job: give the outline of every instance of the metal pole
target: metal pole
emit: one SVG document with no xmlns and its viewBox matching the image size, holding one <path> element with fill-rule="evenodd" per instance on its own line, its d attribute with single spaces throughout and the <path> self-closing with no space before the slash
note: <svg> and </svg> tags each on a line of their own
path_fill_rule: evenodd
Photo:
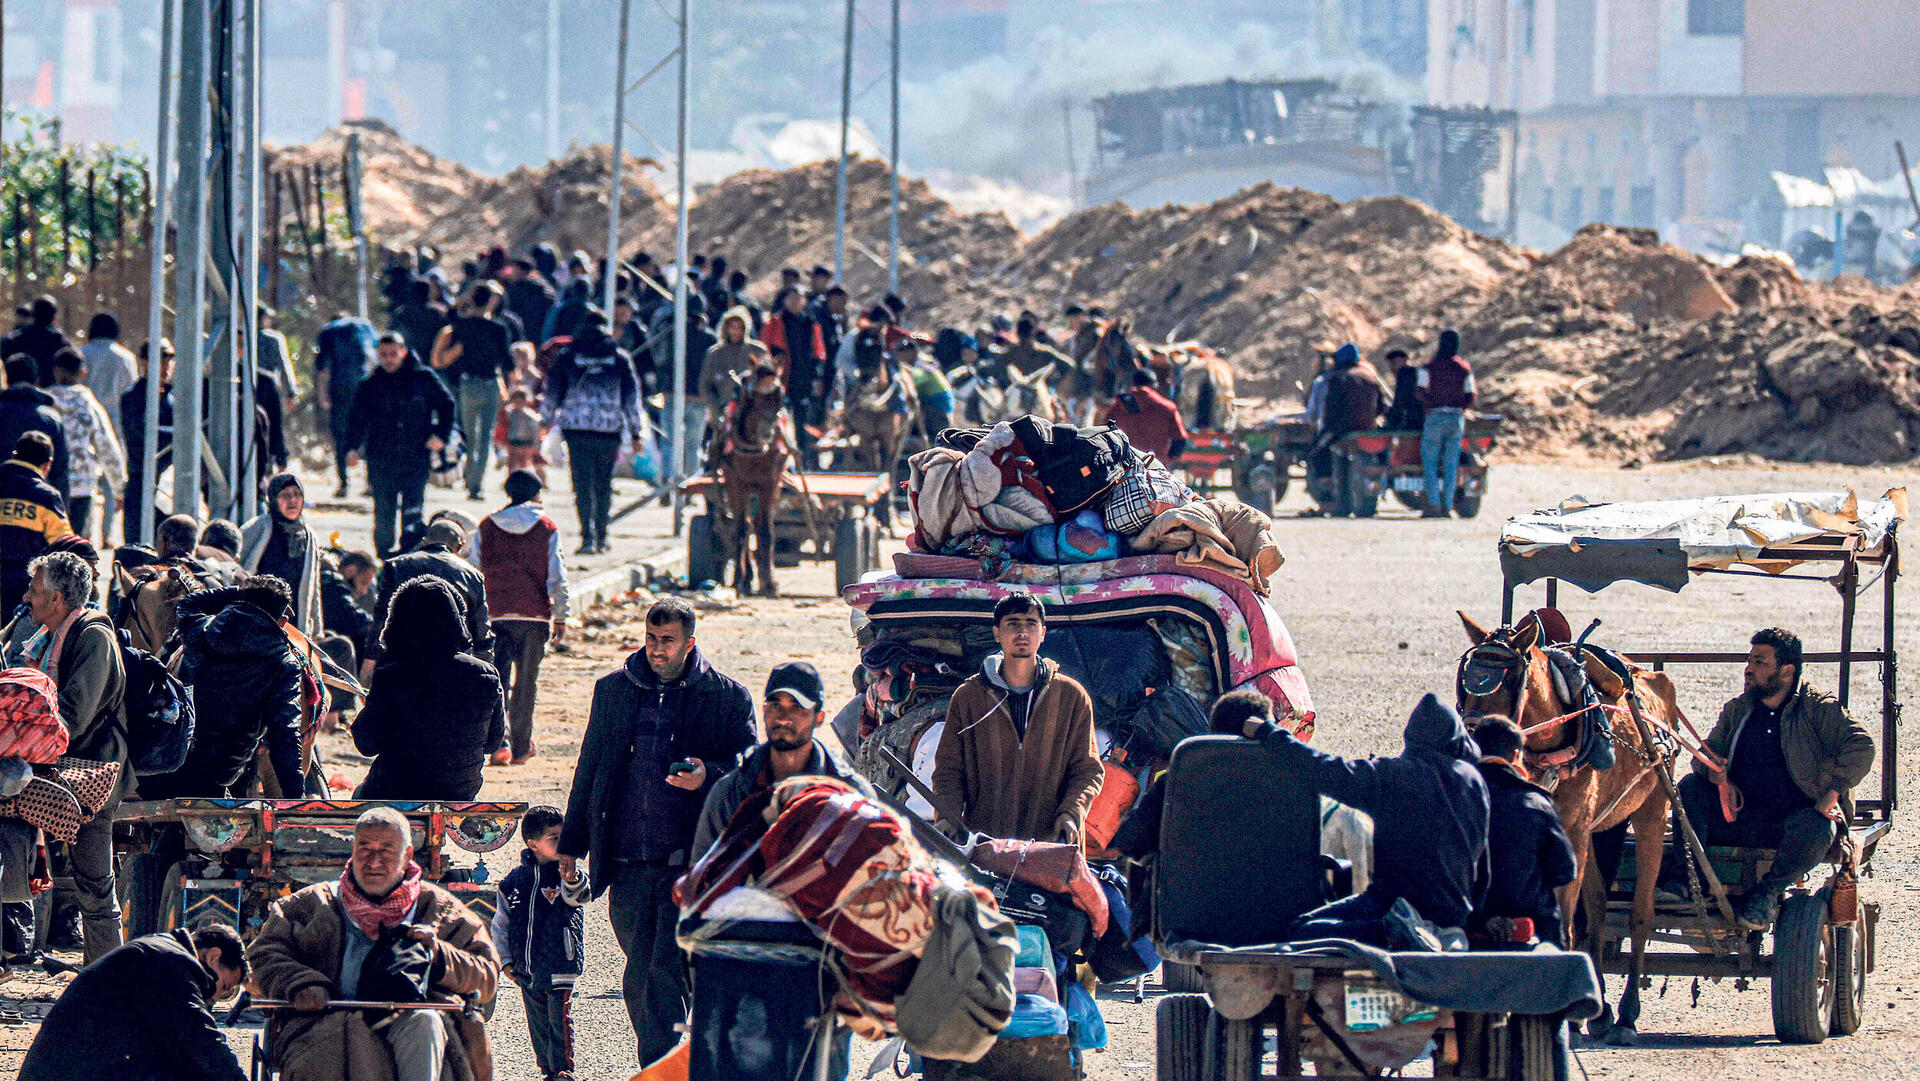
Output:
<svg viewBox="0 0 1920 1081">
<path fill-rule="evenodd" d="M 225 518 L 230 515 L 237 454 L 237 422 L 240 398 L 237 380 L 245 315 L 242 306 L 237 228 L 239 218 L 240 160 L 237 141 L 241 133 L 240 10 L 243 0 L 207 0 L 217 11 L 216 48 L 219 61 L 215 90 L 219 108 L 213 115 L 214 145 L 221 173 L 217 182 L 217 224 L 210 223 L 209 246 L 217 249 L 216 267 L 224 272 L 225 314 L 214 320 L 205 406 L 211 457 L 217 465 L 208 487 L 208 513 Z"/>
<path fill-rule="evenodd" d="M 559 75 L 560 19 L 559 0 L 548 0 L 546 31 L 546 91 L 545 114 L 545 151 L 550 161 L 560 156 L 559 116 Z M 620 91 L 624 97 L 624 82 Z"/>
<path fill-rule="evenodd" d="M 844 30 L 839 152 L 836 164 L 834 267 L 836 281 L 844 285 L 844 259 L 848 193 L 848 168 L 849 134 L 851 106 L 855 8 L 856 0 L 847 0 Z"/>
<path fill-rule="evenodd" d="M 360 137 L 357 132 L 349 134 L 347 143 L 348 165 L 347 188 L 349 218 L 355 244 L 358 315 L 363 320 L 369 319 L 369 247 L 366 232 L 363 197 L 364 168 Z"/>
<path fill-rule="evenodd" d="M 889 161 L 890 182 L 888 276 L 888 292 L 898 294 L 899 288 L 900 215 L 900 145 L 901 7 L 900 0 L 891 0 L 890 75 L 890 138 Z"/>
<path fill-rule="evenodd" d="M 681 449 L 685 446 L 687 349 L 687 296 L 689 281 L 689 212 L 690 196 L 687 162 L 690 121 L 690 0 L 679 0 L 678 113 L 675 156 L 677 193 L 676 220 L 676 275 L 674 285 L 673 369 L 674 373 L 673 412 L 671 434 L 674 446 L 673 499 L 675 536 L 680 534 L 684 504 L 678 483 L 691 472 Z"/>
<path fill-rule="evenodd" d="M 183 5 L 181 22 L 179 222 L 175 283 L 176 386 L 173 460 L 174 472 L 173 510 L 178 513 L 195 513 L 199 505 L 204 331 L 208 210 L 206 203 L 208 126 L 208 56 L 210 48 L 210 6 L 202 0 L 191 0 Z"/>
<path fill-rule="evenodd" d="M 145 544 L 153 540 L 155 495 L 157 491 L 157 455 L 161 368 L 161 344 L 164 334 L 166 252 L 170 213 L 170 171 L 172 163 L 172 124 L 177 0 L 161 0 L 161 34 L 156 155 L 151 175 L 152 218 L 150 292 L 144 422 L 139 444 L 139 483 L 145 487 L 139 498 L 144 511 L 133 524 L 131 540 Z"/>
<path fill-rule="evenodd" d="M 232 484 L 235 517 L 250 517 L 257 488 L 253 482 L 260 467 L 253 454 L 256 436 L 256 413 L 253 403 L 259 367 L 260 268 L 262 203 L 261 105 L 263 82 L 260 26 L 264 13 L 264 0 L 245 0 L 246 33 L 242 44 L 246 63 L 244 127 L 245 137 L 240 146 L 244 182 L 245 216 L 242 223 L 246 341 L 243 363 L 238 461 L 242 464 Z"/>
<path fill-rule="evenodd" d="M 603 283 L 603 309 L 610 323 L 614 309 L 619 276 L 622 181 L 630 4 L 631 0 L 621 0 L 619 12 L 616 89 L 612 141 L 612 157 L 610 171 L 608 235 Z"/>
<path fill-rule="evenodd" d="M 1077 207 L 1080 196 L 1080 187 L 1073 136 L 1072 115 L 1072 99 L 1062 99 L 1064 140 L 1069 178 L 1069 190 L 1070 208 Z"/>
</svg>

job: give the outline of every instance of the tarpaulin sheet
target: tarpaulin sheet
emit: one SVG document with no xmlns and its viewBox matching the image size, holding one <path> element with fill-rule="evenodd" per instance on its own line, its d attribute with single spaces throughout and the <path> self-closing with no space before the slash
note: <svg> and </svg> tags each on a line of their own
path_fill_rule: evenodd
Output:
<svg viewBox="0 0 1920 1081">
<path fill-rule="evenodd" d="M 1515 584 L 1555 577 L 1592 591 L 1619 580 L 1632 580 L 1678 592 L 1695 572 L 1747 565 L 1778 573 L 1803 561 L 1762 555 L 1764 550 L 1825 540 L 1844 541 L 1853 537 L 1861 554 L 1876 553 L 1906 514 L 1906 490 L 1894 488 L 1875 500 L 1862 501 L 1853 491 L 1792 492 L 1629 503 L 1586 504 L 1574 500 L 1554 509 L 1516 516 L 1504 525 L 1499 543 L 1503 572 Z"/>
</svg>

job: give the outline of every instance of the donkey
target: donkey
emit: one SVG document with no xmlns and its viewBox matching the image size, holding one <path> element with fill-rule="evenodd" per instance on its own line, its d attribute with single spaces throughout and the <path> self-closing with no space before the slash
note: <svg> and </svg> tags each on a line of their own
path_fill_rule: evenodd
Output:
<svg viewBox="0 0 1920 1081">
<path fill-rule="evenodd" d="M 1631 688 L 1593 653 L 1583 653 L 1585 673 L 1601 700 L 1603 722 L 1610 724 L 1617 753 L 1612 768 L 1571 767 L 1580 751 L 1580 712 L 1588 703 L 1564 700 L 1541 642 L 1546 628 L 1539 613 L 1531 613 L 1513 626 L 1488 631 L 1464 613 L 1457 613 L 1473 646 L 1461 659 L 1456 687 L 1457 705 L 1470 728 L 1478 718 L 1497 714 L 1511 717 L 1526 734 L 1525 762 L 1550 791 L 1574 851 L 1577 871 L 1574 881 L 1560 891 L 1559 904 L 1570 937 L 1577 902 L 1586 915 L 1586 948 L 1597 964 L 1606 916 L 1604 877 L 1593 864 L 1593 835 L 1630 822 L 1636 839 L 1636 879 L 1630 928 L 1631 964 L 1616 1023 L 1609 1007 L 1589 1025 L 1589 1034 L 1621 1047 L 1635 1041 L 1640 1008 L 1639 986 L 1655 910 L 1655 887 L 1661 865 L 1669 801 L 1654 769 L 1655 756 L 1672 754 L 1667 746 L 1647 747 L 1634 723 L 1612 723 L 1632 693 L 1658 742 L 1661 731 L 1672 731 L 1679 712 L 1674 685 L 1666 673 L 1631 668 Z"/>
<path fill-rule="evenodd" d="M 710 454 L 721 492 L 713 507 L 723 518 L 718 534 L 734 567 L 734 588 L 743 596 L 752 592 L 756 558 L 762 595 L 778 596 L 774 573 L 774 519 L 783 479 L 794 459 L 797 436 L 785 405 L 785 390 L 776 369 L 763 363 L 747 379 L 736 375 L 736 392 L 728 417 L 716 428 Z M 749 555 L 749 529 L 754 558 Z"/>
<path fill-rule="evenodd" d="M 970 426 L 989 427 L 1030 414 L 1053 422 L 1067 419 L 1059 407 L 1057 399 L 1047 383 L 1045 369 L 1026 376 L 1010 369 L 1007 373 L 1008 385 L 1004 386 L 982 375 L 977 367 L 963 375 L 954 385 L 955 417 Z"/>
</svg>

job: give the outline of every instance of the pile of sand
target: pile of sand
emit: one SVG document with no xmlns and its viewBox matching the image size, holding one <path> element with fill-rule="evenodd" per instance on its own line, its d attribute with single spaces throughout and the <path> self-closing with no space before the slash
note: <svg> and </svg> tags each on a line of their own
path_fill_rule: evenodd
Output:
<svg viewBox="0 0 1920 1081">
<path fill-rule="evenodd" d="M 355 121 L 327 131 L 312 143 L 284 148 L 268 148 L 272 170 L 285 176 L 304 175 L 316 167 L 322 170 L 329 213 L 339 213 L 346 146 L 349 133 L 360 135 L 364 182 L 363 207 L 370 235 L 378 244 L 417 245 L 436 224 L 467 214 L 474 192 L 487 178 L 462 165 L 434 155 L 399 136 L 392 128 L 378 120 Z M 294 212 L 289 200 L 282 211 L 290 219 Z"/>
</svg>

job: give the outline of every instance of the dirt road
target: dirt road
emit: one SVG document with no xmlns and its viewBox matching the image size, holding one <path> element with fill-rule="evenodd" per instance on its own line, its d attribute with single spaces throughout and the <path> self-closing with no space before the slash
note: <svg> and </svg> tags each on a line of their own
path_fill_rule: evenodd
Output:
<svg viewBox="0 0 1920 1081">
<path fill-rule="evenodd" d="M 1295 639 L 1320 712 L 1317 745 L 1348 754 L 1392 753 L 1407 709 L 1424 690 L 1447 691 L 1465 642 L 1455 609 L 1497 622 L 1500 590 L 1493 543 L 1504 517 L 1579 494 L 1590 499 L 1635 499 L 1851 485 L 1872 496 L 1905 480 L 1887 471 L 1700 465 L 1627 471 L 1532 465 L 1499 466 L 1484 513 L 1477 521 L 1426 522 L 1392 513 L 1371 522 L 1285 518 L 1305 506 L 1297 490 L 1287 499 L 1277 531 L 1288 558 L 1274 585 L 1274 601 Z M 1745 991 L 1702 982 L 1695 1006 L 1692 980 L 1656 981 L 1647 996 L 1639 1047 L 1582 1049 L 1579 1060 L 1589 1076 L 1621 1078 L 1880 1078 L 1920 1075 L 1920 1025 L 1910 987 L 1920 987 L 1919 841 L 1911 828 L 1898 828 L 1880 851 L 1863 896 L 1883 904 L 1877 971 L 1869 978 L 1867 1020 L 1859 1034 L 1814 1048 L 1781 1046 L 1773 1040 L 1766 982 Z M 1561 601 L 1576 629 L 1596 615 L 1607 620 L 1595 639 L 1618 647 L 1743 649 L 1752 629 L 1773 623 L 1798 629 L 1813 649 L 1832 649 L 1839 633 L 1834 591 L 1818 583 L 1705 580 L 1678 597 L 1645 587 L 1621 586 L 1595 599 L 1570 589 Z M 836 692 L 850 694 L 854 653 L 846 610 L 833 595 L 827 567 L 786 571 L 787 597 L 702 612 L 697 640 L 714 661 L 758 693 L 771 665 L 791 657 L 813 661 Z M 538 757 L 526 767 L 489 770 L 484 796 L 563 804 L 595 680 L 638 644 L 637 607 L 600 612 L 574 637 L 572 653 L 550 657 L 544 670 Z M 626 1078 L 638 1069 L 618 990 L 620 960 L 601 901 L 589 911 L 589 967 L 577 1000 L 581 1077 Z M 1101 1001 L 1112 1039 L 1108 1050 L 1090 1055 L 1089 1076 L 1102 1079 L 1152 1078 L 1154 987 L 1143 1005 L 1112 995 Z M 492 1025 L 500 1081 L 536 1081 L 517 995 L 508 991 Z M 1737 669 L 1680 671 L 1682 703 L 1693 718 L 1709 717 L 1739 688 Z M 1861 670 L 1855 676 L 1855 712 L 1877 733 L 1877 671 Z M 1900 649 L 1920 664 L 1920 627 L 1910 615 L 1900 624 Z M 1856 626 L 1860 641 L 1878 641 L 1877 588 Z M 1909 577 L 1899 585 L 1900 605 L 1919 613 L 1920 591 Z M 1911 662 L 1900 682 L 1902 700 L 1914 700 L 1918 668 Z M 23 1047 L 25 1028 L 0 1028 L 0 1047 Z M 1815 669 L 1810 678 L 1831 687 L 1834 672 Z M 495 854 L 503 872 L 516 849 Z M 0 1052 L 0 1069 L 19 1061 Z"/>
</svg>

